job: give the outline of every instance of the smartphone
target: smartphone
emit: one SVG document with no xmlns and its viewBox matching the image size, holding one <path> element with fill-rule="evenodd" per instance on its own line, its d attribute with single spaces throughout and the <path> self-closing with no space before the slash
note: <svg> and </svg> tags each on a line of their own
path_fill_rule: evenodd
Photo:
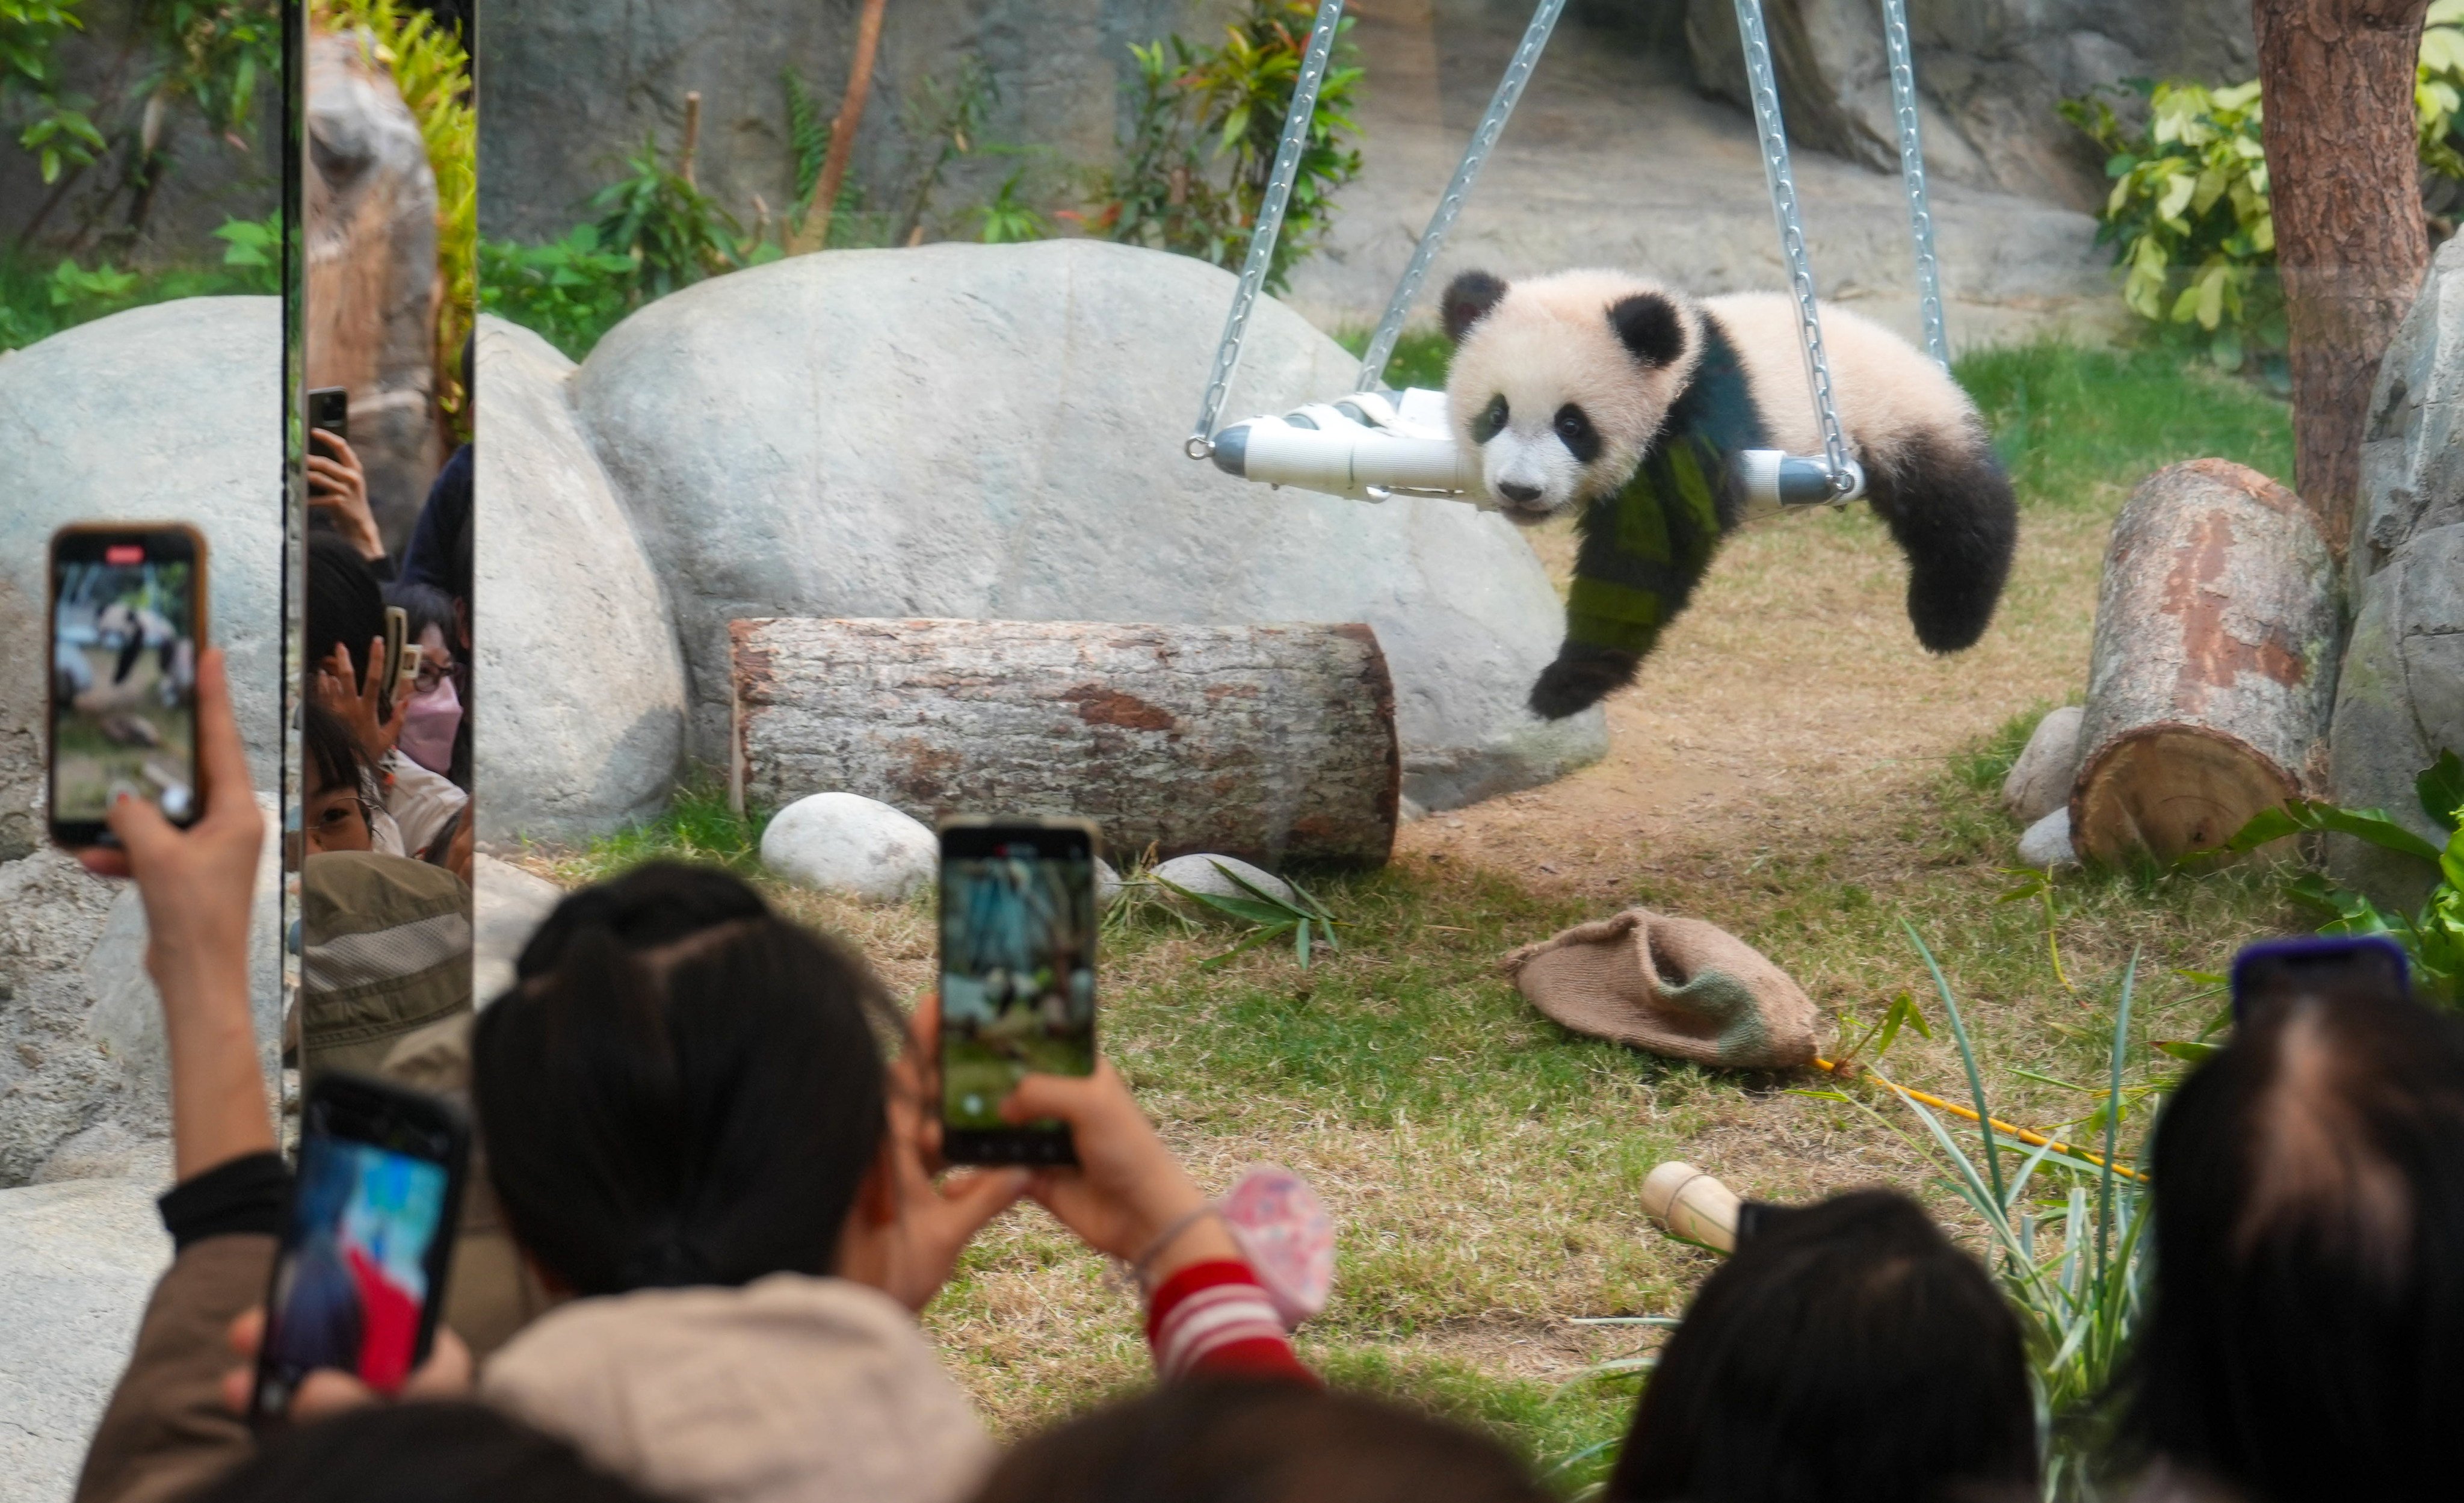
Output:
<svg viewBox="0 0 2464 1503">
<path fill-rule="evenodd" d="M 206 544 L 198 532 L 185 525 L 78 525 L 58 530 L 50 542 L 49 824 L 52 840 L 69 849 L 118 844 L 103 823 L 113 799 L 124 792 L 154 802 L 170 822 L 186 827 L 201 814 L 203 799 L 197 753 L 195 686 L 197 653 L 206 637 Z"/>
<path fill-rule="evenodd" d="M 424 649 L 418 643 L 407 643 L 402 649 L 398 672 L 393 681 L 390 703 L 395 704 L 403 703 L 415 692 L 416 682 L 424 654 Z"/>
<path fill-rule="evenodd" d="M 385 609 L 385 653 L 378 682 L 385 694 L 379 709 L 382 715 L 390 715 L 392 704 L 400 701 L 402 696 L 396 690 L 407 638 L 407 617 L 406 608 L 388 605 Z"/>
<path fill-rule="evenodd" d="M 311 429 L 324 430 L 347 440 L 348 411 L 348 388 L 340 387 L 311 388 L 306 394 L 308 420 Z M 324 453 L 320 446 L 312 446 L 311 453 Z"/>
<path fill-rule="evenodd" d="M 1001 1104 L 1027 1072 L 1089 1075 L 1095 1064 L 1096 830 L 1085 821 L 954 819 L 940 826 L 940 1075 L 944 1159 L 956 1163 L 1054 1164 L 1076 1162 L 1068 1129 L 1055 1119 L 1011 1124 L 1000 1115 Z"/>
<path fill-rule="evenodd" d="M 253 1424 L 283 1421 L 298 1384 L 316 1368 L 334 1368 L 354 1376 L 380 1393 L 393 1393 L 428 1356 L 443 1303 L 468 1155 L 468 1130 L 457 1111 L 442 1099 L 338 1071 L 312 1080 L 302 1109 L 297 1171 L 287 1224 L 270 1287 L 251 1409 Z"/>
<path fill-rule="evenodd" d="M 2255 1009 L 2297 996 L 2334 997 L 2361 993 L 2399 997 L 2409 996 L 2409 966 L 2404 951 L 2389 939 L 2376 936 L 2321 936 L 2254 944 L 2238 954 L 2232 971 L 2232 1000 L 2235 1024 L 2246 1021 Z"/>
</svg>

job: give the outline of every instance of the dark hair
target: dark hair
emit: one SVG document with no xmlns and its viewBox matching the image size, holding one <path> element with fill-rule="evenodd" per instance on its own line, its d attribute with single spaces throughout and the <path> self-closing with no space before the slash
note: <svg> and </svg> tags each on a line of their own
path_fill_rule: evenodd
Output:
<svg viewBox="0 0 2464 1503">
<path fill-rule="evenodd" d="M 1622 1503 L 1683 1499 L 1689 1503 L 1917 1503 L 2034 1491 L 2037 1470 L 2036 1437 L 2021 1330 L 2001 1293 L 1974 1260 L 1951 1245 L 1918 1205 L 1898 1193 L 1866 1189 L 1800 1208 L 1766 1207 L 1753 1233 L 1705 1281 L 1653 1372 L 1607 1493 Z"/>
<path fill-rule="evenodd" d="M 1065 1424 L 1011 1448 L 978 1492 L 973 1503 L 1542 1503 L 1548 1496 L 1512 1454 L 1487 1437 L 1366 1396 L 1328 1392 L 1290 1381 L 1217 1381 L 1175 1382 Z"/>
<path fill-rule="evenodd" d="M 187 1497 L 187 1503 L 652 1503 L 649 1493 L 591 1465 L 567 1444 L 486 1405 L 465 1402 L 424 1402 L 367 1406 L 263 1436 L 245 1461 Z"/>
<path fill-rule="evenodd" d="M 366 783 L 367 763 L 365 753 L 345 721 L 313 697 L 300 701 L 303 761 L 310 775 L 303 796 L 312 788 L 343 785 L 362 790 Z"/>
<path fill-rule="evenodd" d="M 451 598 L 442 589 L 432 585 L 415 581 L 399 581 L 383 586 L 384 605 L 402 608 L 406 612 L 407 640 L 416 643 L 427 627 L 435 626 L 448 643 L 459 654 L 458 630 Z"/>
<path fill-rule="evenodd" d="M 310 537 L 308 547 L 304 650 L 310 673 L 324 663 L 338 643 L 348 652 L 357 675 L 366 674 L 369 644 L 385 635 L 385 603 L 380 585 L 364 560 L 348 543 L 328 533 Z"/>
<path fill-rule="evenodd" d="M 2159 1122 L 2153 1146 L 2155 1278 L 2131 1380 L 2130 1437 L 2148 1452 L 2266 1502 L 2336 1496 L 2391 1499 L 2453 1495 L 2447 1428 L 2464 1403 L 2464 1025 L 2406 999 L 2349 990 L 2295 996 L 2255 1010 L 2175 1094 Z"/>
<path fill-rule="evenodd" d="M 885 1066 L 875 1026 L 895 1028 L 896 1012 L 861 959 L 769 911 L 752 888 L 722 872 L 657 862 L 564 898 L 518 957 L 517 984 L 479 1015 L 473 1042 L 473 1094 L 493 1182 L 518 1243 L 558 1280 L 584 1296 L 649 1287 L 739 1285 L 776 1271 L 826 1272 L 885 1128 Z"/>
</svg>

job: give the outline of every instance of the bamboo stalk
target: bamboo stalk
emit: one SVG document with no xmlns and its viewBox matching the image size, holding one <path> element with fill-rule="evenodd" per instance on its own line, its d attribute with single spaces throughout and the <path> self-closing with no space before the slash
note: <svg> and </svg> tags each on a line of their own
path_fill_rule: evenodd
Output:
<svg viewBox="0 0 2464 1503">
<path fill-rule="evenodd" d="M 789 251 L 791 254 L 822 250 L 825 245 L 835 203 L 847 169 L 858 126 L 868 99 L 887 0 L 864 0 L 850 74 L 840 111 L 833 122 L 827 154 L 803 214 L 802 226 Z"/>
<path fill-rule="evenodd" d="M 684 122 L 678 172 L 688 186 L 697 187 L 695 176 L 695 160 L 700 124 L 702 98 L 697 90 L 686 94 Z"/>
<path fill-rule="evenodd" d="M 2146 1176 L 2121 1165 L 2108 1165 L 2105 1157 L 2049 1138 L 2035 1131 L 1995 1118 L 1990 1119 L 1990 1127 L 2022 1142 L 2069 1155 L 2144 1182 Z M 1898 1084 L 1867 1065 L 1860 1072 L 1901 1096 L 1937 1110 L 1946 1111 L 1972 1123 L 1986 1124 L 1988 1120 L 1971 1108 Z M 1817 1056 L 1813 1063 L 1826 1072 L 1837 1072 L 1840 1067 L 1834 1062 Z"/>
</svg>

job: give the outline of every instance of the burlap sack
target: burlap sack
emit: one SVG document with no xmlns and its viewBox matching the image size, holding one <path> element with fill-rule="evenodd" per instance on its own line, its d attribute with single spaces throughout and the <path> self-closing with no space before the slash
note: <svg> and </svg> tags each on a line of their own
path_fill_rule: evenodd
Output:
<svg viewBox="0 0 2464 1503">
<path fill-rule="evenodd" d="M 1802 1068 L 1814 1059 L 1815 1005 L 1799 986 L 1756 950 L 1708 922 L 1633 909 L 1603 921 L 1581 925 L 1508 956 L 1502 968 L 1535 1008 L 1571 1030 L 1621 1043 L 1652 1052 L 1727 1069 Z"/>
</svg>

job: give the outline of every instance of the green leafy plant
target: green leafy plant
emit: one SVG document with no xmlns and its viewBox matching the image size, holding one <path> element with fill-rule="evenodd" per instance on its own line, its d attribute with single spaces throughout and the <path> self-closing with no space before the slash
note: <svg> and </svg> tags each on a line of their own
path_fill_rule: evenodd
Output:
<svg viewBox="0 0 2464 1503">
<path fill-rule="evenodd" d="M 79 267 L 74 259 L 63 258 L 50 276 L 50 301 L 55 308 L 83 310 L 90 313 L 115 310 L 130 304 L 143 280 L 139 273 L 115 269 L 107 260 L 90 270 Z"/>
<path fill-rule="evenodd" d="M 211 233 L 227 243 L 222 264 L 243 272 L 247 288 L 264 294 L 278 294 L 281 288 L 282 261 L 282 237 L 281 213 L 277 210 L 258 220 L 229 219 Z"/>
<path fill-rule="evenodd" d="M 2439 879 L 2416 914 L 2387 913 L 2366 897 L 2312 873 L 2291 884 L 2292 894 L 2331 915 L 2321 933 L 2385 936 L 2405 949 L 2411 960 L 2414 985 L 2421 994 L 2450 1007 L 2464 1006 L 2464 760 L 2450 750 L 2416 777 L 2415 793 L 2424 814 L 2448 835 L 2442 849 L 2377 809 L 2351 809 L 2318 801 L 2296 799 L 2255 816 L 2221 849 L 2239 853 L 2306 831 L 2341 833 L 2428 864 Z"/>
<path fill-rule="evenodd" d="M 1221 862 L 1214 862 L 1215 869 L 1240 891 L 1235 895 L 1199 892 L 1146 873 L 1144 879 L 1188 901 L 1252 925 L 1252 930 L 1230 949 L 1201 962 L 1201 969 L 1216 969 L 1253 948 L 1289 937 L 1299 964 L 1306 969 L 1316 945 L 1337 950 L 1342 947 L 1334 932 L 1337 922 L 1316 899 L 1287 878 L 1288 897 L 1254 883 Z"/>
<path fill-rule="evenodd" d="M 1973 1212 L 1984 1231 L 1993 1271 L 2023 1325 L 2045 1458 L 2044 1495 L 2049 1500 L 2095 1497 L 2113 1431 L 2108 1395 L 2145 1305 L 2147 1186 L 2144 1176 L 2122 1166 L 2119 1134 L 2127 1115 L 2152 1105 L 2159 1093 L 2152 1088 L 2125 1089 L 2123 1078 L 2139 959 L 2135 953 L 2120 982 L 2105 1089 L 2087 1121 L 2101 1137 L 2101 1155 L 2090 1157 L 2051 1143 L 2028 1144 L 1990 1128 L 1980 1128 L 1981 1153 L 1969 1151 L 1938 1113 L 1903 1094 L 1894 1093 L 1918 1122 L 1923 1137 L 1903 1133 L 1867 1103 L 1837 1089 L 1802 1094 L 1853 1105 L 1906 1140 L 1936 1164 L 1944 1186 Z M 1992 1118 L 1972 1041 L 1950 985 L 1920 934 L 1903 923 L 1930 974 L 1958 1050 L 1979 1117 Z M 2038 1183 L 2066 1181 L 2048 1193 Z"/>
<path fill-rule="evenodd" d="M 594 228 L 600 249 L 628 258 L 634 269 L 629 296 L 634 306 L 715 275 L 735 269 L 741 257 L 734 241 L 743 233 L 736 220 L 678 167 L 671 166 L 662 156 L 654 137 L 648 137 L 639 152 L 626 159 L 628 173 L 596 191 L 587 203 L 599 214 Z"/>
<path fill-rule="evenodd" d="M 562 239 L 531 248 L 508 240 L 481 242 L 481 293 L 485 310 L 533 329 L 577 361 L 628 311 L 634 266 L 631 257 L 602 251 L 593 225 L 576 225 Z"/>
<path fill-rule="evenodd" d="M 84 29 L 77 11 L 81 0 L 0 0 L 0 108 L 5 108 L 13 97 L 31 100 L 30 117 L 16 137 L 21 147 L 37 155 L 41 180 L 48 185 L 56 182 L 64 166 L 88 166 L 107 144 L 81 106 L 87 100 L 63 94 L 55 47 L 71 33 Z"/>
<path fill-rule="evenodd" d="M 2255 80 L 2223 88 L 2174 78 L 2128 84 L 2145 101 L 2145 123 L 2125 123 L 2105 98 L 2094 94 L 2061 102 L 2059 111 L 2109 155 L 2105 169 L 2115 184 L 2101 216 L 2100 242 L 2114 244 L 2116 264 L 2128 268 L 2122 288 L 2127 307 L 2157 329 L 2193 342 L 2227 371 L 2281 356 L 2287 336 L 2263 144 L 2260 85 Z M 2464 0 L 2437 0 L 2430 9 L 2416 72 L 2416 118 L 2423 166 L 2451 180 L 2464 179 L 2456 122 L 2464 99 Z"/>
<path fill-rule="evenodd" d="M 1116 240 L 1199 256 L 1221 267 L 1239 262 L 1256 221 L 1295 87 L 1315 8 L 1303 0 L 1250 0 L 1220 47 L 1200 47 L 1175 33 L 1132 51 L 1137 69 L 1120 167 L 1107 177 L 1094 207 L 1072 216 Z M 1333 194 L 1360 171 L 1360 153 L 1346 143 L 1358 129 L 1347 112 L 1364 75 L 1349 43 L 1339 40 L 1315 102 L 1281 233 L 1265 283 L 1269 293 L 1286 291 L 1291 270 L 1319 248 L 1334 218 Z"/>
<path fill-rule="evenodd" d="M 987 244 L 1014 243 L 1047 238 L 1051 232 L 1050 221 L 1043 214 L 1018 198 L 1019 188 L 1027 169 L 1023 167 L 1007 176 L 991 201 L 975 210 L 981 220 L 979 240 Z"/>
</svg>

